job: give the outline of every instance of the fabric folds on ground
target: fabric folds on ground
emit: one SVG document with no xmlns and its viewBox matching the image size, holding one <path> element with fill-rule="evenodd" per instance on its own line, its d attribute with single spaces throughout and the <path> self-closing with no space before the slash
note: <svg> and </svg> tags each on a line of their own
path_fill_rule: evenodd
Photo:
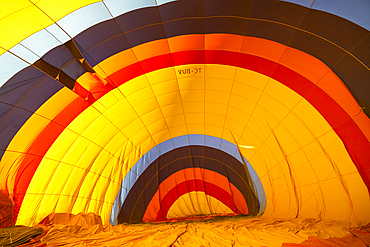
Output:
<svg viewBox="0 0 370 247">
<path fill-rule="evenodd" d="M 77 215 L 65 214 L 51 214 L 42 221 L 35 229 L 40 230 L 44 229 L 46 233 L 41 238 L 32 240 L 23 246 L 139 246 L 175 246 L 179 247 L 222 246 L 282 246 L 286 247 L 299 246 L 353 246 L 364 247 L 370 245 L 370 225 L 357 228 L 353 228 L 349 222 L 311 219 L 296 219 L 287 221 L 259 218 L 250 218 L 241 216 L 231 217 L 215 217 L 210 219 L 154 224 L 122 224 L 114 226 L 109 224 L 103 225 L 99 216 L 92 214 L 81 214 Z"/>
</svg>

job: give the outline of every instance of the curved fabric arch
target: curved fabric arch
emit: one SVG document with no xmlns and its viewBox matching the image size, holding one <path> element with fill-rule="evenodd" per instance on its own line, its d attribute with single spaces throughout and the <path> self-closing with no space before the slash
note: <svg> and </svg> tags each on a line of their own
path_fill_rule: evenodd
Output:
<svg viewBox="0 0 370 247">
<path fill-rule="evenodd" d="M 32 225 L 49 212 L 79 213 L 91 211 L 102 216 L 104 222 L 108 221 L 116 197 L 125 180 L 134 181 L 140 175 L 134 167 L 153 148 L 182 136 L 199 135 L 222 139 L 239 147 L 241 153 L 255 170 L 266 193 L 266 209 L 264 217 L 315 217 L 319 215 L 332 219 L 368 220 L 370 175 L 369 170 L 370 144 L 369 95 L 370 87 L 369 32 L 366 23 L 355 17 L 351 17 L 351 13 L 365 11 L 368 6 L 359 9 L 354 5 L 348 7 L 340 0 L 338 7 L 346 11 L 338 12 L 320 0 L 309 5 L 300 1 L 191 1 L 138 1 L 127 3 L 115 0 L 89 1 L 67 4 L 43 0 L 36 3 L 21 3 L 15 8 L 1 8 L 0 29 L 4 35 L 0 39 L 0 127 L 0 189 L 6 189 L 15 202 L 14 214 L 20 224 Z M 189 193 L 184 200 L 190 201 L 197 194 Z M 331 192 L 338 189 L 337 198 L 333 198 Z M 322 213 L 324 206 L 332 209 Z M 199 192 L 202 198 L 208 198 Z"/>
<path fill-rule="evenodd" d="M 126 199 L 121 207 L 118 215 L 116 217 L 119 224 L 124 222 L 131 223 L 139 222 L 146 218 L 146 212 L 158 203 L 161 206 L 157 212 L 157 214 L 151 221 L 167 220 L 166 217 L 170 208 L 175 201 L 185 194 L 192 192 L 201 191 L 214 198 L 220 201 L 236 214 L 244 213 L 253 217 L 263 212 L 264 208 L 259 204 L 265 199 L 259 197 L 255 191 L 247 170 L 244 165 L 228 154 L 218 149 L 212 148 L 206 146 L 190 145 L 177 148 L 159 156 L 142 174 L 131 189 Z M 238 202 L 243 200 L 247 207 L 240 205 Z M 214 181 L 221 176 L 223 183 Z M 175 187 L 169 187 L 167 186 L 173 184 L 172 179 L 175 179 Z M 204 212 L 195 212 L 201 214 Z M 213 212 L 220 214 L 221 212 Z"/>
<path fill-rule="evenodd" d="M 137 83 L 144 79 L 143 83 L 144 82 L 146 81 L 145 77 L 138 77 L 136 81 L 137 81 L 136 83 L 134 79 L 133 81 L 132 79 L 131 83 L 135 83 L 133 85 L 140 85 L 140 83 L 138 84 Z M 127 148 L 127 154 L 131 153 L 130 149 L 128 149 L 130 147 L 135 149 L 135 147 L 128 143 L 126 144 L 129 146 L 124 145 L 124 146 L 126 150 Z M 92 116 L 88 118 L 90 118 L 93 117 L 92 119 L 93 120 L 97 115 L 94 118 L 91 114 L 93 112 L 89 111 L 85 111 L 83 115 L 87 116 L 90 115 Z M 141 130 L 145 132 L 135 132 L 137 131 L 132 132 L 132 134 L 137 133 L 136 137 L 137 136 L 138 138 L 141 134 L 139 133 L 144 133 L 147 131 L 145 128 Z M 105 97 L 107 96 L 105 96 L 100 99 L 102 100 L 106 98 L 108 101 L 104 100 L 105 103 L 104 104 L 108 103 L 108 105 L 111 105 L 110 101 L 108 99 L 110 99 Z M 222 72 L 222 66 L 219 66 L 217 69 L 212 71 L 220 71 L 221 74 Z M 130 126 L 138 126 L 137 124 L 140 122 L 136 121 Z M 153 143 L 153 140 L 150 138 L 149 138 L 146 143 Z M 116 106 L 120 108 L 115 108 L 118 109 L 122 109 L 123 105 L 118 105 Z M 171 68 L 166 69 L 169 71 L 173 71 L 173 69 Z M 263 179 L 267 179 L 269 178 L 263 175 Z M 24 208 L 33 208 L 33 206 L 28 206 Z M 132 154 L 133 156 L 131 157 L 135 157 L 135 153 L 134 151 Z M 95 132 L 90 132 L 93 133 L 99 133 L 99 131 L 93 131 Z M 112 140 L 116 141 L 120 139 L 115 138 Z M 246 155 L 247 159 L 249 160 L 249 155 Z M 104 159 L 105 155 L 98 159 L 101 160 L 102 157 Z M 156 73 L 161 73 L 162 71 L 163 70 L 156 72 Z M 143 155 L 144 154 L 140 152 L 137 154 L 139 154 Z M 109 204 L 105 204 L 109 207 L 107 208 L 110 208 Z M 123 84 L 122 87 L 126 85 L 129 85 L 127 84 Z M 271 79 L 268 83 L 272 83 Z M 316 117 L 314 122 L 318 120 Z M 63 138 L 59 141 L 63 142 Z M 343 160 L 343 162 L 347 162 L 347 160 Z M 103 146 L 107 146 L 105 143 L 104 145 L 100 145 Z M 268 197 L 269 198 L 267 194 L 266 195 L 268 201 Z M 262 180 L 261 175 L 259 175 L 259 176 Z M 152 101 L 148 101 L 149 104 Z M 130 121 L 130 119 L 127 119 L 127 121 Z M 76 124 L 78 123 L 82 123 L 80 122 L 76 122 Z M 135 137 L 133 136 L 129 137 L 131 138 Z M 107 216 L 105 217 L 109 217 L 108 213 Z M 131 90 L 129 86 L 128 88 L 130 90 Z M 88 120 L 86 119 L 86 117 L 84 121 Z M 154 143 L 157 142 L 159 141 L 155 141 Z M 167 77 L 163 77 L 161 78 L 165 78 Z M 75 125 L 76 127 L 79 125 Z M 225 70 L 227 67 L 226 65 Z M 298 113 L 297 111 L 295 114 Z M 265 185 L 264 188 L 266 189 Z M 116 94 L 115 94 L 116 96 L 118 95 Z M 155 119 L 154 117 L 153 121 Z M 176 129 L 175 127 L 174 131 Z M 164 138 L 166 136 L 165 134 Z M 232 138 L 231 135 L 230 138 Z M 254 157 L 257 158 L 257 157 L 258 156 Z M 339 164 L 340 163 L 336 164 L 339 165 Z M 50 167 L 50 165 L 47 166 Z M 127 169 L 126 173 L 128 171 Z M 286 173 L 285 177 L 287 175 Z M 155 73 L 155 72 L 151 72 L 154 73 Z M 256 75 L 258 74 L 253 74 Z M 104 108 L 99 108 L 102 109 Z M 89 115 L 84 115 L 87 114 Z M 196 113 L 195 116 L 197 115 Z M 117 136 L 118 137 L 121 135 Z M 269 139 L 272 140 L 274 139 Z M 69 156 L 72 157 L 74 156 Z M 62 204 L 65 205 L 67 204 Z M 214 64 L 213 66 L 215 66 Z M 266 79 L 268 79 L 267 77 Z M 220 83 L 219 85 L 221 85 Z M 281 89 L 283 89 L 282 87 Z M 88 125 L 90 125 L 89 123 Z M 148 126 L 150 126 L 149 124 Z M 132 140 L 134 140 L 133 138 Z M 56 145 L 55 147 L 57 147 Z M 129 155 L 128 157 L 130 157 Z M 92 158 L 94 158 L 93 156 Z M 36 179 L 35 181 L 37 181 Z M 269 180 L 265 180 L 267 181 Z M 77 208 L 76 210 L 78 210 Z M 50 150 L 49 151 L 50 153 Z M 128 162 L 128 159 L 127 160 Z M 113 166 L 113 163 L 112 164 Z M 322 170 L 322 167 L 321 168 Z M 352 198 L 351 199 L 352 201 Z M 113 204 L 113 201 L 112 202 Z M 268 210 L 268 207 L 267 208 Z M 271 208 L 270 209 L 271 211 Z"/>
<path fill-rule="evenodd" d="M 158 190 L 151 200 L 147 208 L 143 217 L 144 222 L 157 220 L 170 219 L 168 215 L 174 215 L 186 217 L 187 215 L 180 211 L 184 206 L 184 203 L 176 202 L 184 195 L 191 192 L 186 187 L 193 186 L 193 191 L 200 191 L 216 199 L 231 210 L 231 214 L 248 214 L 248 207 L 245 200 L 239 190 L 235 186 L 228 182 L 227 178 L 215 172 L 199 168 L 187 168 L 189 169 L 180 170 L 169 177 L 160 184 Z M 220 208 L 222 212 L 216 211 L 212 212 L 212 209 L 218 209 L 217 205 L 208 200 L 210 211 L 214 214 L 219 213 L 217 214 L 223 213 L 223 207 Z M 173 210 L 174 205 L 180 208 L 180 210 Z M 205 213 L 194 210 L 196 213 L 206 215 Z M 202 180 L 207 183 L 202 184 Z M 213 183 L 216 187 L 211 187 Z M 177 191 L 181 191 L 180 195 Z M 162 203 L 165 207 L 161 207 Z M 224 187 L 226 183 L 228 186 Z"/>
<path fill-rule="evenodd" d="M 265 207 L 265 196 L 262 185 L 258 177 L 253 168 L 245 158 L 242 159 L 237 146 L 229 142 L 216 137 L 201 135 L 196 135 L 192 135 L 180 136 L 166 141 L 152 148 L 150 151 L 143 155 L 129 171 L 123 180 L 121 188 L 115 200 L 110 218 L 110 223 L 117 224 L 117 216 L 125 201 L 129 192 L 142 174 L 152 163 L 162 155 L 177 148 L 194 145 L 200 145 L 213 148 L 218 149 L 236 158 L 241 163 L 245 163 L 247 167 L 250 178 L 259 200 L 260 206 L 259 214 L 263 214 Z M 160 184 L 158 190 L 160 190 L 161 186 Z M 190 178 L 193 174 L 189 174 Z M 169 188 L 169 185 L 164 187 Z"/>
</svg>

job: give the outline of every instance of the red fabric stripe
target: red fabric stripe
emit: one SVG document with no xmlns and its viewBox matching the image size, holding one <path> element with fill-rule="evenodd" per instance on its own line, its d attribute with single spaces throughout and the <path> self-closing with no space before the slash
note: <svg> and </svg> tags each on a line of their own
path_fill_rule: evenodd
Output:
<svg viewBox="0 0 370 247">
<path fill-rule="evenodd" d="M 145 73 L 175 65 L 194 64 L 203 64 L 205 60 L 208 63 L 230 65 L 236 66 L 258 72 L 264 75 L 269 76 L 290 88 L 302 96 L 316 108 L 328 122 L 342 140 L 367 187 L 370 188 L 370 147 L 370 143 L 356 123 L 332 98 L 310 81 L 297 73 L 282 65 L 270 60 L 250 54 L 241 54 L 237 52 L 217 50 L 191 50 L 156 56 L 128 66 L 112 74 L 106 80 L 113 82 L 116 87 L 132 79 Z M 34 142 L 29 153 L 23 162 L 16 178 L 16 185 L 14 192 L 18 195 L 22 195 L 16 199 L 16 207 L 20 207 L 24 194 L 33 175 L 39 163 L 47 150 L 63 129 L 54 125 L 54 123 L 50 123 Z M 74 118 L 88 106 L 88 102 L 83 102 L 75 107 Z M 68 125 L 73 119 L 69 119 L 68 121 L 60 122 L 64 126 Z M 69 110 L 62 111 L 59 117 L 70 111 L 72 107 L 68 107 Z"/>
<path fill-rule="evenodd" d="M 27 151 L 25 157 L 20 166 L 15 178 L 14 197 L 15 206 L 14 207 L 14 218 L 16 221 L 19 211 L 20 207 L 22 203 L 30 182 L 42 159 L 52 144 L 62 132 L 68 124 L 80 114 L 83 110 L 87 108 L 90 104 L 81 98 L 78 98 L 72 102 L 51 121 L 35 139 L 34 141 Z"/>
<path fill-rule="evenodd" d="M 325 94 L 326 95 L 331 99 L 328 95 L 319 88 L 313 83 L 309 80 L 292 70 L 280 64 L 277 64 L 275 69 L 271 75 L 269 76 L 272 78 L 283 84 L 291 89 L 300 95 L 305 98 L 306 94 L 312 89 L 315 87 L 319 89 L 318 94 L 321 95 Z"/>
<path fill-rule="evenodd" d="M 220 50 L 206 50 L 205 53 L 205 58 L 206 64 L 219 64 L 224 65 L 237 66 L 240 54 L 240 53 L 228 51 Z"/>
<path fill-rule="evenodd" d="M 153 57 L 140 61 L 140 63 L 145 74 L 146 73 L 147 73 L 164 68 L 170 67 L 174 65 L 173 64 L 171 54 L 165 54 L 154 57 Z"/>
<path fill-rule="evenodd" d="M 264 58 L 253 55 L 247 54 L 242 54 L 241 53 L 239 62 L 237 67 L 244 68 L 257 72 L 267 76 L 271 77 L 272 74 L 277 65 L 274 61 L 268 60 Z"/>
<path fill-rule="evenodd" d="M 349 153 L 368 189 L 370 188 L 370 178 L 369 174 L 370 160 L 370 143 L 357 124 L 340 105 L 321 89 L 304 77 L 292 70 L 282 65 L 270 60 L 250 54 L 241 54 L 237 66 L 238 67 L 251 70 L 270 77 L 285 85 L 302 96 L 316 108 L 328 122 L 344 143 Z M 207 57 L 206 61 L 213 64 L 234 65 L 236 57 L 239 57 L 239 53 L 230 51 L 212 50 L 207 50 L 203 53 L 201 50 L 184 51 L 172 53 L 175 62 L 174 65 L 183 65 L 190 61 L 189 57 L 196 55 L 202 56 L 191 62 L 194 64 L 201 63 L 203 54 Z M 343 132 L 339 126 L 344 126 L 342 121 L 348 121 L 348 125 L 352 127 Z M 157 68 L 156 63 L 156 57 L 152 57 L 147 65 L 151 64 Z M 114 77 L 120 77 L 122 72 L 128 70 L 124 69 L 114 73 Z M 154 69 L 147 68 L 150 72 Z M 121 79 L 120 83 L 124 83 Z"/>
<path fill-rule="evenodd" d="M 144 74 L 144 72 L 140 64 L 139 63 L 135 63 L 123 68 L 115 73 L 111 74 L 106 80 L 108 79 L 110 81 L 117 87 L 128 81 L 137 77 Z"/>
<path fill-rule="evenodd" d="M 188 50 L 190 51 L 185 51 L 172 53 L 172 57 L 174 65 L 176 66 L 190 64 L 205 64 L 205 50 Z"/>
</svg>

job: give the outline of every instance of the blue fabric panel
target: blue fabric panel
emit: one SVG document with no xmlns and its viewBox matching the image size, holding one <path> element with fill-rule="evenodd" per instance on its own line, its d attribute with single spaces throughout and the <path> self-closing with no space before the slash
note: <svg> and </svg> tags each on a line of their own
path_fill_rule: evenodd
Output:
<svg viewBox="0 0 370 247">
<path fill-rule="evenodd" d="M 0 87 L 21 70 L 27 67 L 28 65 L 30 65 L 23 61 L 7 51 L 0 56 L 0 69 L 1 67 L 0 76 Z"/>
<path fill-rule="evenodd" d="M 30 36 L 21 42 L 21 44 L 28 48 L 28 49 L 34 53 L 39 57 L 41 57 L 50 50 L 57 46 L 61 45 L 62 43 L 50 33 L 45 29 L 42 30 Z"/>
<path fill-rule="evenodd" d="M 16 55 L 22 59 L 30 64 L 32 64 L 40 58 L 39 56 L 38 56 L 34 53 L 22 45 L 21 44 L 17 44 L 9 50 L 12 53 Z"/>
<path fill-rule="evenodd" d="M 86 29 L 96 24 L 101 22 L 113 18 L 106 7 L 103 2 L 98 2 L 83 7 L 69 14 L 58 21 L 57 23 L 62 29 L 68 33 L 70 37 L 74 37 L 81 32 Z"/>
<path fill-rule="evenodd" d="M 64 43 L 71 39 L 70 38 L 58 25 L 54 24 L 51 25 L 45 28 L 45 30 L 58 40 L 60 43 Z"/>
<path fill-rule="evenodd" d="M 115 18 L 116 17 L 120 15 L 134 10 L 148 7 L 157 6 L 156 0 L 134 0 L 136 1 L 130 0 L 104 0 L 104 2 L 107 6 L 109 10 Z"/>
<path fill-rule="evenodd" d="M 186 146 L 190 145 L 189 144 L 189 138 L 185 138 L 181 136 L 179 137 L 177 137 L 172 139 L 174 143 L 176 148 Z"/>
<path fill-rule="evenodd" d="M 188 135 L 189 139 L 190 145 L 205 145 L 205 136 L 201 135 Z"/>
</svg>

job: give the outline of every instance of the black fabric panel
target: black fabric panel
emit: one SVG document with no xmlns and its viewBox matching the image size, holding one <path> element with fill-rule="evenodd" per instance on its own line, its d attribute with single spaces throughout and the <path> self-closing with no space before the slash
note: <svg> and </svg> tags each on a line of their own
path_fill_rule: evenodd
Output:
<svg viewBox="0 0 370 247">
<path fill-rule="evenodd" d="M 115 18 L 119 26 L 123 33 L 129 32 L 129 31 L 149 25 L 158 24 L 162 24 L 162 20 L 157 7 L 147 7 L 149 8 L 138 9 L 122 15 Z"/>
<path fill-rule="evenodd" d="M 358 66 L 358 62 L 355 58 L 350 55 L 346 55 L 342 60 L 338 62 L 336 66 L 332 67 L 334 72 L 340 75 L 340 78 L 345 82 L 352 81 L 356 83 L 348 83 L 347 86 L 354 96 L 360 105 L 360 106 L 364 106 L 363 110 L 367 116 L 370 116 L 370 71 L 363 66 Z"/>
<path fill-rule="evenodd" d="M 40 59 L 34 63 L 34 66 L 38 68 L 46 74 L 55 79 L 67 87 L 72 90 L 73 89 L 76 81 L 69 76 L 62 70 L 58 69 L 42 59 Z"/>
<path fill-rule="evenodd" d="M 84 31 L 73 39 L 78 45 L 79 49 L 86 60 L 92 67 L 109 57 L 124 50 L 129 49 L 130 47 L 120 28 L 115 20 L 107 20 L 92 27 Z"/>
<path fill-rule="evenodd" d="M 253 18 L 273 21 L 297 27 L 299 26 L 308 11 L 308 8 L 298 5 L 286 2 L 274 0 L 259 0 L 253 2 L 252 12 L 251 10 L 250 18 Z"/>
<path fill-rule="evenodd" d="M 370 33 L 368 32 L 367 36 L 358 44 L 353 48 L 350 52 L 356 57 L 369 68 L 370 68 Z"/>
<path fill-rule="evenodd" d="M 32 66 L 31 66 L 24 69 L 15 75 L 0 88 L 0 150 L 2 151 L 0 154 L 0 160 L 5 149 L 6 149 L 10 142 L 18 131 L 34 112 L 52 96 L 64 86 L 59 83 Z"/>
<path fill-rule="evenodd" d="M 31 66 L 25 68 L 16 74 L 7 81 L 0 89 L 0 102 L 4 102 L 8 104 L 13 105 L 17 104 L 22 97 L 36 85 L 41 81 L 47 77 L 47 75 L 41 71 Z M 0 120 L 1 122 L 1 117 Z"/>
<path fill-rule="evenodd" d="M 214 16 L 232 16 L 245 17 L 249 17 L 252 7 L 257 1 L 249 0 L 226 0 L 228 1 L 222 0 L 204 0 L 204 15 L 205 17 Z"/>
<path fill-rule="evenodd" d="M 162 23 L 160 24 L 152 25 L 144 27 L 125 33 L 125 36 L 131 47 L 132 47 L 148 42 L 156 40 L 168 38 L 167 37 Z"/>
<path fill-rule="evenodd" d="M 163 24 L 167 38 L 168 38 L 185 34 L 203 34 L 205 33 L 204 20 L 203 18 L 194 18 L 192 19 L 182 19 L 169 22 Z"/>
<path fill-rule="evenodd" d="M 240 190 L 244 197 L 248 205 L 249 215 L 257 215 L 259 208 L 259 203 L 254 191 L 248 186 L 249 182 L 244 165 L 232 156 L 220 150 L 204 146 L 187 146 L 175 149 L 161 156 L 151 164 L 142 174 L 138 179 L 130 191 L 125 201 L 117 218 L 118 223 L 128 222 L 129 223 L 136 223 L 141 222 L 149 202 L 157 191 L 160 184 L 167 178 L 174 173 L 183 169 L 198 167 L 214 171 L 227 177 L 230 182 Z"/>
<path fill-rule="evenodd" d="M 76 46 L 73 41 L 69 41 L 64 44 L 56 47 L 47 53 L 40 59 L 34 63 L 34 66 L 38 67 L 44 72 L 54 78 L 55 78 L 59 75 L 59 80 L 62 84 L 66 86 L 72 90 L 76 79 L 84 73 L 88 71 L 92 72 L 93 70 L 86 60 L 82 65 L 79 59 L 81 59 L 82 55 Z M 79 62 L 74 64 L 78 66 L 65 68 L 64 67 L 75 60 Z"/>
<path fill-rule="evenodd" d="M 260 20 L 250 20 L 248 24 L 248 27 L 246 32 L 246 36 L 256 37 L 271 40 L 288 46 L 293 37 L 296 32 L 294 28 L 284 25 L 279 24 L 272 22 Z"/>
<path fill-rule="evenodd" d="M 43 60 L 54 67 L 60 69 L 67 63 L 75 59 L 73 55 L 67 47 L 63 45 L 64 44 L 54 48 L 47 53 L 42 57 L 42 61 Z"/>
<path fill-rule="evenodd" d="M 299 27 L 302 29 L 325 38 L 326 39 L 333 42 L 348 51 L 352 49 L 368 34 L 367 30 L 348 21 L 332 14 L 316 10 L 311 9 L 308 13 L 301 26 Z"/>
<path fill-rule="evenodd" d="M 29 118 L 33 113 L 17 107 L 11 107 L 8 105 L 4 104 L 0 102 L 0 106 L 2 113 L 0 116 L 3 118 L 1 122 L 0 129 L 0 149 L 5 151 L 7 147 L 13 138 L 14 136 L 23 125 Z"/>
<path fill-rule="evenodd" d="M 95 72 L 92 67 L 88 64 L 82 55 L 79 49 L 73 41 L 72 39 L 64 44 L 71 52 L 75 59 L 75 61 L 79 61 L 79 62 L 82 66 L 87 72 L 93 73 Z"/>
<path fill-rule="evenodd" d="M 91 66 L 94 66 L 101 62 L 107 58 L 112 56 L 122 51 L 126 50 L 130 48 L 130 46 L 127 41 L 123 34 L 121 34 L 105 41 L 105 42 L 98 44 L 87 50 L 85 54 L 83 54 L 87 61 Z"/>
<path fill-rule="evenodd" d="M 82 75 L 81 71 L 85 72 L 83 73 L 87 72 L 87 70 L 85 70 L 85 66 L 83 66 L 80 62 L 76 60 L 72 60 L 72 61 L 66 64 L 64 68 L 63 66 L 62 72 L 63 72 L 68 76 L 67 80 L 70 81 L 70 85 L 72 86 L 74 86 L 76 80 L 79 77 Z M 88 71 L 89 72 L 93 73 L 95 72 L 90 65 L 86 65 L 88 64 L 86 60 L 84 60 L 84 64 L 85 63 L 87 68 L 89 68 L 90 67 L 92 71 Z M 62 84 L 64 84 L 62 80 L 61 79 Z M 73 89 L 73 87 L 72 88 L 68 87 L 68 88 Z M 79 70 L 76 68 L 80 68 Z M 75 78 L 77 78 L 76 79 L 72 79 Z"/>
<path fill-rule="evenodd" d="M 204 19 L 205 25 L 205 33 L 226 33 L 240 35 L 245 35 L 247 27 L 248 21 L 247 19 L 232 17 L 209 17 Z"/>
<path fill-rule="evenodd" d="M 335 66 L 337 62 L 345 56 L 346 52 L 338 47 L 326 41 L 321 38 L 302 31 L 297 31 L 297 32 L 292 41 L 290 46 L 297 49 L 305 51 L 307 53 L 317 57 L 331 68 Z"/>
<path fill-rule="evenodd" d="M 95 25 L 82 32 L 74 38 L 75 42 L 82 47 L 82 48 L 81 52 L 86 51 L 87 51 L 93 47 L 104 41 L 112 38 L 122 34 L 121 31 L 115 21 L 115 20 L 111 19 L 113 20 L 108 20 L 101 23 Z"/>
<path fill-rule="evenodd" d="M 165 22 L 176 19 L 178 19 L 190 17 L 204 17 L 204 1 L 202 0 L 179 0 L 174 2 L 162 5 L 158 7 L 162 21 Z"/>
</svg>

